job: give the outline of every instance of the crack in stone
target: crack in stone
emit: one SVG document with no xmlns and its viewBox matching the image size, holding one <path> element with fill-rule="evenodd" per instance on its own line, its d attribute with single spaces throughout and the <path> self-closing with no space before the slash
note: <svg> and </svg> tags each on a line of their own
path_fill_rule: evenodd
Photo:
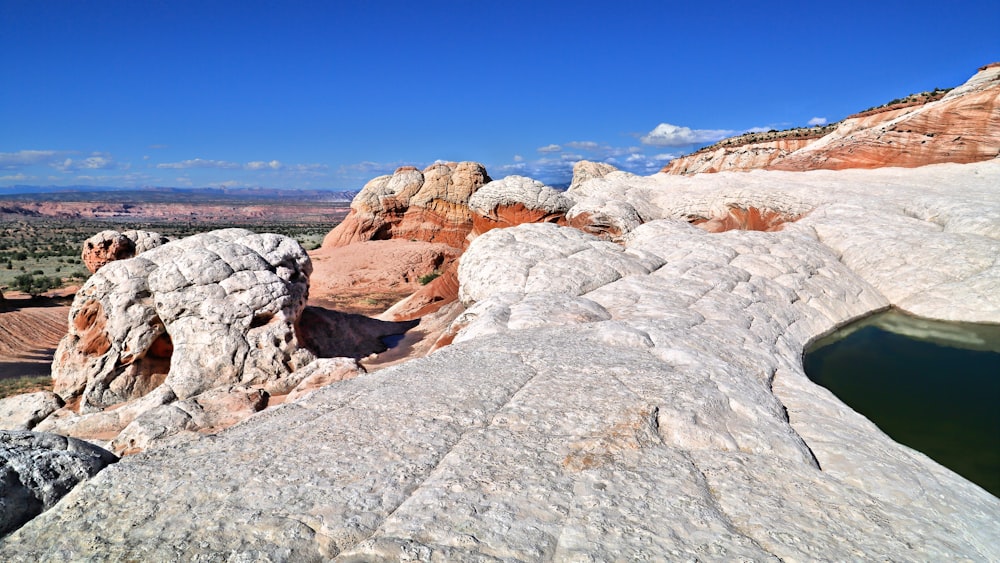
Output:
<svg viewBox="0 0 1000 563">
<path fill-rule="evenodd" d="M 438 472 L 445 459 L 460 446 L 468 435 L 474 431 L 479 431 L 493 426 L 496 414 L 503 410 L 528 386 L 542 374 L 518 352 L 507 352 L 512 356 L 511 361 L 516 357 L 520 365 L 529 369 L 532 373 L 525 381 L 508 395 L 505 401 L 490 413 L 490 420 L 481 425 L 474 425 L 466 426 L 460 434 L 448 448 L 436 461 L 433 467 L 429 468 L 424 475 L 412 488 L 400 502 L 384 517 L 376 528 L 366 537 L 355 542 L 344 545 L 337 555 L 356 548 L 364 543 L 372 541 L 384 531 L 384 525 L 417 494 L 421 491 L 424 484 Z"/>
<path fill-rule="evenodd" d="M 687 450 L 676 449 L 680 456 L 688 462 L 698 477 L 698 484 L 706 494 L 707 498 L 724 523 L 728 525 L 732 531 L 747 539 L 752 545 L 776 558 L 779 561 L 783 562 L 784 560 L 772 552 L 766 549 L 747 531 L 741 529 L 724 510 L 719 499 L 709 483 L 707 477 Z"/>
</svg>

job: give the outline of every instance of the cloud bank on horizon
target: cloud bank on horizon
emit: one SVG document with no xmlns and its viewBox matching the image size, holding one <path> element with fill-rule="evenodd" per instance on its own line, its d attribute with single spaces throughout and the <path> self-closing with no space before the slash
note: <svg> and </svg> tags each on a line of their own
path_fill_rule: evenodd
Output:
<svg viewBox="0 0 1000 563">
<path fill-rule="evenodd" d="M 358 188 L 373 177 L 391 173 L 400 166 L 413 165 L 422 168 L 443 159 L 428 161 L 365 161 L 334 166 L 324 163 L 287 164 L 275 159 L 243 162 L 197 157 L 178 161 L 156 162 L 147 154 L 134 167 L 132 162 L 118 162 L 108 153 L 94 153 L 83 157 L 79 151 L 23 149 L 12 153 L 0 153 L 0 171 L 11 171 L 0 177 L 0 187 L 35 182 L 56 185 L 92 184 L 124 187 L 155 186 L 244 187 L 317 187 Z M 571 178 L 573 165 L 582 159 L 603 162 L 633 173 L 645 175 L 656 173 L 670 161 L 699 146 L 712 143 L 740 132 L 735 130 L 706 130 L 661 123 L 651 131 L 638 137 L 639 143 L 616 145 L 594 141 L 572 141 L 548 144 L 533 150 L 538 155 L 529 159 L 518 153 L 506 161 L 484 163 L 492 177 L 499 178 L 514 174 L 529 176 L 553 184 L 567 184 Z M 164 175 L 165 171 L 178 171 L 181 175 Z M 96 176 L 92 171 L 106 171 Z M 677 150 L 662 152 L 665 147 Z"/>
</svg>

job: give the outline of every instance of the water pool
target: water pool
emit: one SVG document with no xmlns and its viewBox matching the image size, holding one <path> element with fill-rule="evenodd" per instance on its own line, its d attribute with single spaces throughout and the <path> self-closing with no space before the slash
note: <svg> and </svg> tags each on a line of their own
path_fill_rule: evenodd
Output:
<svg viewBox="0 0 1000 563">
<path fill-rule="evenodd" d="M 814 343 L 806 351 L 804 358 L 805 371 L 812 381 L 827 388 L 848 405 L 871 420 L 896 441 L 920 451 L 1000 497 L 1000 325 L 939 322 L 914 317 L 890 310 L 857 321 Z"/>
</svg>

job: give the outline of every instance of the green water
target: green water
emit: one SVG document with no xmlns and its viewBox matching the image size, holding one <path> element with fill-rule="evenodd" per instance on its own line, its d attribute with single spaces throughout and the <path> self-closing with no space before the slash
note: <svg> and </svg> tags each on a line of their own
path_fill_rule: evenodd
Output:
<svg viewBox="0 0 1000 563">
<path fill-rule="evenodd" d="M 805 370 L 810 379 L 827 388 L 848 405 L 871 420 L 896 441 L 918 450 L 1000 497 L 1000 326 L 937 322 L 888 311 L 856 322 L 813 344 L 806 352 L 804 359 Z"/>
</svg>

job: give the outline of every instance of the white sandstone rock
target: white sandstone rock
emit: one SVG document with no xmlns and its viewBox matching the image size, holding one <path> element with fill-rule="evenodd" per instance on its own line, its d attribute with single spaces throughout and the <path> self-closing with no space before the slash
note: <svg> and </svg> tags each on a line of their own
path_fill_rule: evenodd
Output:
<svg viewBox="0 0 1000 563">
<path fill-rule="evenodd" d="M 536 180 L 522 176 L 512 175 L 499 180 L 495 180 L 484 185 L 469 198 L 469 208 L 474 212 L 482 216 L 494 216 L 498 208 L 515 206 L 519 204 L 532 211 L 541 211 L 548 214 L 556 213 L 563 214 L 571 208 L 574 201 L 562 193 Z"/>
<path fill-rule="evenodd" d="M 135 258 L 109 263 L 87 281 L 77 294 L 70 315 L 70 331 L 57 350 L 53 367 L 56 392 L 65 397 L 83 394 L 82 411 L 138 398 L 164 382 L 183 400 L 211 388 L 235 383 L 262 385 L 267 391 L 288 392 L 282 380 L 298 365 L 313 359 L 306 351 L 298 349 L 293 325 L 306 302 L 311 265 L 305 251 L 292 239 L 277 234 L 255 234 L 238 228 L 196 235 L 152 249 Z"/>
<path fill-rule="evenodd" d="M 107 559 L 438 560 L 1000 560 L 1000 500 L 919 453 L 898 444 L 803 374 L 801 352 L 813 339 L 861 315 L 909 300 L 932 315 L 960 314 L 1000 323 L 1000 292 L 991 291 L 996 257 L 994 226 L 962 217 L 991 217 L 1000 207 L 1000 162 L 909 170 L 730 174 L 640 178 L 617 172 L 581 183 L 578 194 L 628 202 L 645 222 L 626 236 L 623 248 L 568 228 L 533 224 L 488 232 L 472 242 L 459 268 L 463 302 L 470 305 L 466 338 L 423 358 L 331 385 L 252 418 L 210 439 L 193 440 L 130 457 L 106 470 L 3 541 L 0 559 L 67 560 L 99 555 Z M 778 209 L 790 202 L 813 211 L 777 232 L 704 232 L 682 221 L 690 210 L 710 209 L 718 202 Z"/>
<path fill-rule="evenodd" d="M 60 397 L 49 391 L 39 391 L 39 392 L 16 395 L 0 399 L 0 430 L 30 430 L 39 422 L 63 406 L 65 404 Z"/>
</svg>

